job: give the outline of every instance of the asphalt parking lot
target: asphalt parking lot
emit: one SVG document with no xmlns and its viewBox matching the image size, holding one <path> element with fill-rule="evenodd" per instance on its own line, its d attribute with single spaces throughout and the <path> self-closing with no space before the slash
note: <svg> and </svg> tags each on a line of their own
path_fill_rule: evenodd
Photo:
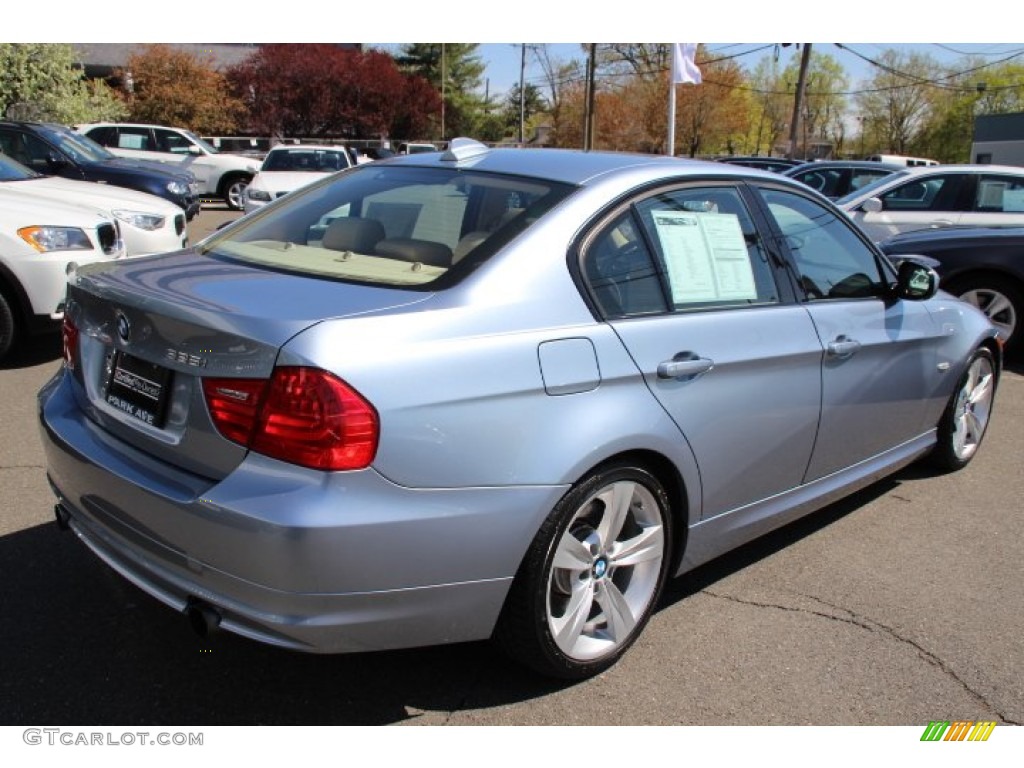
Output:
<svg viewBox="0 0 1024 768">
<path fill-rule="evenodd" d="M 1024 723 L 1024 616 L 1021 443 L 1024 432 L 1024 368 L 1018 363 L 1003 376 L 989 433 L 977 459 L 961 473 L 938 476 L 917 465 L 674 581 L 638 643 L 615 669 L 578 685 L 555 683 L 526 674 L 485 643 L 355 656 L 309 656 L 278 650 L 228 635 L 201 641 L 183 619 L 116 575 L 55 523 L 36 421 L 35 392 L 59 367 L 59 339 L 49 336 L 0 368 L 0 561 L 4 577 L 0 605 L 0 724 L 237 724 L 734 725 L 923 725 L 940 718 Z M 211 205 L 192 228 L 193 241 L 234 215 Z"/>
</svg>

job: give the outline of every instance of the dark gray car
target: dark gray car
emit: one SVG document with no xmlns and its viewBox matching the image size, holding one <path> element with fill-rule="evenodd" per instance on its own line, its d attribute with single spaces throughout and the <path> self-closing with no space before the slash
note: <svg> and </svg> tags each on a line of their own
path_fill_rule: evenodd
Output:
<svg viewBox="0 0 1024 768">
<path fill-rule="evenodd" d="M 829 198 L 834 200 L 856 191 L 873 182 L 905 168 L 906 166 L 873 161 L 817 161 L 799 165 L 783 171 L 783 175 L 796 179 Z"/>
<path fill-rule="evenodd" d="M 1020 324 L 1024 315 L 1024 227 L 958 227 L 924 230 L 898 235 L 879 244 L 883 251 L 895 259 L 913 255 L 921 255 L 935 260 L 943 288 L 984 311 L 1005 339 L 1007 354 L 1016 354 L 1021 346 Z"/>
<path fill-rule="evenodd" d="M 156 163 L 116 157 L 87 137 L 76 133 L 64 126 L 50 123 L 0 121 L 0 150 L 25 166 L 43 175 L 115 185 L 162 197 L 179 206 L 190 220 L 200 212 L 199 188 L 191 172 Z"/>
</svg>

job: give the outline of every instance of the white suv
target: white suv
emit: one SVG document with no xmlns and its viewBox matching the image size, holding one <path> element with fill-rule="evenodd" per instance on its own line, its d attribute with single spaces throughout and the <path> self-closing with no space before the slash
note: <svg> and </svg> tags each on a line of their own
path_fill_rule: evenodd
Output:
<svg viewBox="0 0 1024 768">
<path fill-rule="evenodd" d="M 182 249 L 188 246 L 186 214 L 179 206 L 163 198 L 115 185 L 69 179 L 57 176 L 44 176 L 18 163 L 0 152 L 0 188 L 11 192 L 26 200 L 41 199 L 43 206 L 51 201 L 81 205 L 98 210 L 113 220 L 117 220 L 127 256 L 139 256 Z"/>
<path fill-rule="evenodd" d="M 5 184 L 0 190 L 0 359 L 7 355 L 14 345 L 30 333 L 51 327 L 63 317 L 68 275 L 79 266 L 124 256 L 124 251 L 117 225 L 103 214 L 84 205 L 53 201 L 22 194 Z"/>
<path fill-rule="evenodd" d="M 245 188 L 256 172 L 259 161 L 252 158 L 220 152 L 194 133 L 181 128 L 141 124 L 113 123 L 95 123 L 76 126 L 75 131 L 86 135 L 118 156 L 150 160 L 181 165 L 191 171 L 199 181 L 202 197 L 222 199 L 232 210 L 243 210 Z"/>
</svg>

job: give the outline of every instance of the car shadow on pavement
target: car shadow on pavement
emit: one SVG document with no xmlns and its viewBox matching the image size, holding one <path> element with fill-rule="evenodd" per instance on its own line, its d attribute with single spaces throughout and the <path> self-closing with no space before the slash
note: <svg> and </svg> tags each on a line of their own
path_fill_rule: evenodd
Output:
<svg viewBox="0 0 1024 768">
<path fill-rule="evenodd" d="M 459 711 L 499 707 L 538 698 L 573 685 L 526 673 L 487 642 L 433 648 L 345 655 L 310 655 L 273 648 L 223 632 L 205 640 L 193 633 L 185 617 L 141 592 L 94 557 L 72 533 L 59 531 L 54 522 L 0 537 L 0 560 L 4 565 L 4 588 L 0 595 L 0 724 L 154 725 L 172 723 L 219 725 L 265 724 L 286 725 L 376 725 L 418 720 L 437 725 Z M 834 522 L 891 489 L 896 481 L 883 482 L 758 540 L 669 583 L 660 611 Z"/>
<path fill-rule="evenodd" d="M 665 587 L 658 610 L 663 610 L 764 559 L 827 527 L 890 492 L 900 484 L 900 480 L 927 476 L 933 472 L 919 462 L 911 465 L 895 475 L 879 480 L 866 488 L 832 504 L 762 536 L 671 581 Z"/>
<path fill-rule="evenodd" d="M 219 725 L 264 724 L 289 725 L 367 725 L 395 723 L 429 715 L 434 723 L 443 713 L 532 699 L 565 687 L 561 684 L 525 674 L 486 642 L 414 650 L 344 655 L 313 655 L 280 650 L 223 632 L 204 640 L 192 632 L 185 617 L 135 588 L 92 555 L 73 533 L 59 531 L 55 523 L 39 525 L 0 538 L 0 555 L 5 581 L 0 603 L 0 725 L 67 723 L 86 725 L 141 725 L 175 723 Z"/>
<path fill-rule="evenodd" d="M 62 341 L 60 333 L 55 331 L 34 336 L 22 342 L 7 358 L 0 361 L 0 370 L 12 370 L 32 367 L 60 359 L 62 352 Z"/>
</svg>

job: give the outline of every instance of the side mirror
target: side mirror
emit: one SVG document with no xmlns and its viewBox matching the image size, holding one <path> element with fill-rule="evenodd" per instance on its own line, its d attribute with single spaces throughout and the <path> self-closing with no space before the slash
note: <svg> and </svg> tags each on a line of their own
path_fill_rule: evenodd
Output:
<svg viewBox="0 0 1024 768">
<path fill-rule="evenodd" d="M 915 254 L 911 255 L 905 254 L 889 254 L 888 257 L 893 266 L 899 269 L 904 262 L 909 261 L 932 269 L 941 275 L 940 270 L 943 264 L 937 259 L 927 256 Z"/>
<path fill-rule="evenodd" d="M 876 197 L 870 197 L 861 204 L 861 210 L 867 213 L 879 213 L 884 209 L 884 205 L 880 199 Z"/>
<path fill-rule="evenodd" d="M 202 149 L 198 146 L 191 143 L 188 147 L 188 154 L 198 156 L 203 154 Z"/>
<path fill-rule="evenodd" d="M 938 290 L 939 284 L 939 276 L 934 269 L 911 260 L 904 260 L 899 264 L 897 281 L 895 287 L 895 293 L 898 298 L 915 301 L 920 301 L 932 298 Z"/>
<path fill-rule="evenodd" d="M 54 152 L 49 152 L 46 158 L 46 163 L 49 173 L 57 173 L 68 165 L 68 160 L 61 154 Z"/>
</svg>

